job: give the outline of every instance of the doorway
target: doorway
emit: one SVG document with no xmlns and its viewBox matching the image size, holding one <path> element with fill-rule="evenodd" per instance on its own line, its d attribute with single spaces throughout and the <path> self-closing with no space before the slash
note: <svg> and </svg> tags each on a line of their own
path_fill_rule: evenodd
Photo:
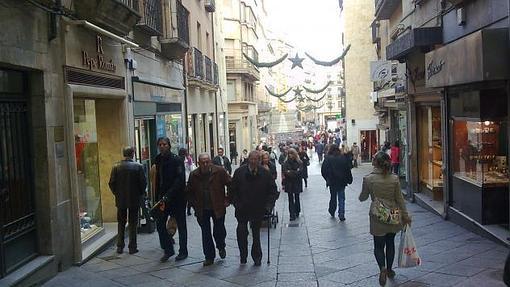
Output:
<svg viewBox="0 0 510 287">
<path fill-rule="evenodd" d="M 28 100 L 26 96 L 26 75 L 22 72 L 0 69 L 0 96 L 0 225 L 0 278 L 37 256 L 37 242 L 33 177 L 32 166 L 32 158 L 30 128 L 29 120 L 30 116 Z"/>
<path fill-rule="evenodd" d="M 373 156 L 377 153 L 378 149 L 377 142 L 377 137 L 376 130 L 361 130 L 360 133 L 361 161 L 364 162 L 371 162 L 373 158 Z"/>
</svg>

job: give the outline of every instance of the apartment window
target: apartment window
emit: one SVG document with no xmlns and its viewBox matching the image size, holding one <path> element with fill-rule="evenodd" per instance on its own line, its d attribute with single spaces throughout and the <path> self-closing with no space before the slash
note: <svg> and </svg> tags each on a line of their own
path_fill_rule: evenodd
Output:
<svg viewBox="0 0 510 287">
<path fill-rule="evenodd" d="M 227 99 L 229 102 L 232 101 L 236 101 L 235 86 L 235 80 L 227 80 Z"/>
<path fill-rule="evenodd" d="M 197 34 L 197 45 L 198 49 L 202 51 L 201 30 L 201 25 L 198 21 L 197 23 L 197 28 L 196 32 L 197 30 L 196 36 Z"/>
</svg>

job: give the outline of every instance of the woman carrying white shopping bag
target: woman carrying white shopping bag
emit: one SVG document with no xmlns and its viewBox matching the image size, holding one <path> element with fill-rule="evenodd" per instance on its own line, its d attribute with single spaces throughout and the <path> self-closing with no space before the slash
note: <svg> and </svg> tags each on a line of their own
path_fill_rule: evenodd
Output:
<svg viewBox="0 0 510 287">
<path fill-rule="evenodd" d="M 370 197 L 372 201 L 369 212 L 370 222 L 370 232 L 374 238 L 374 254 L 380 269 L 379 282 L 383 287 L 386 283 L 387 277 L 392 278 L 396 275 L 392 268 L 395 255 L 395 245 L 394 241 L 396 233 L 402 230 L 403 226 L 411 223 L 411 219 L 407 211 L 403 197 L 401 193 L 399 180 L 397 176 L 391 173 L 391 160 L 389 155 L 383 152 L 378 152 L 374 157 L 373 163 L 374 169 L 370 174 L 364 177 L 361 193 L 359 197 L 359 201 L 365 201 Z"/>
</svg>

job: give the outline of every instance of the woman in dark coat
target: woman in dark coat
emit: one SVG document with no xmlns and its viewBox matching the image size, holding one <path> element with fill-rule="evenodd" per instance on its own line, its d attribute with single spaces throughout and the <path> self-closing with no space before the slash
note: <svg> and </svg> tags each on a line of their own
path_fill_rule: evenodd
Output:
<svg viewBox="0 0 510 287">
<path fill-rule="evenodd" d="M 308 172 L 308 168 L 307 168 L 310 164 L 310 159 L 306 151 L 307 150 L 300 146 L 299 157 L 302 162 L 302 177 L 304 181 L 305 187 L 307 187 Z"/>
<path fill-rule="evenodd" d="M 302 170 L 303 164 L 299 157 L 298 152 L 292 148 L 288 150 L 288 155 L 287 159 L 283 165 L 282 170 L 283 179 L 283 183 L 285 191 L 288 195 L 289 199 L 289 206 L 290 220 L 292 221 L 296 219 L 299 215 L 300 211 L 300 203 L 299 194 L 303 191 L 302 182 Z"/>
</svg>

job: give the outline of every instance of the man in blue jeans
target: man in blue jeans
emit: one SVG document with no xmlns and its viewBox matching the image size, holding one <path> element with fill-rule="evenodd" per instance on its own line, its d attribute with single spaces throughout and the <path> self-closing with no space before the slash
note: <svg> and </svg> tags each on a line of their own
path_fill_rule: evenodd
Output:
<svg viewBox="0 0 510 287">
<path fill-rule="evenodd" d="M 331 216 L 334 217 L 337 206 L 337 199 L 338 201 L 338 216 L 341 221 L 345 221 L 345 187 L 353 181 L 351 170 L 351 164 L 349 158 L 341 152 L 338 145 L 332 144 L 321 168 L 321 174 L 326 181 L 326 185 L 329 186 L 331 195 L 328 210 Z"/>
</svg>

